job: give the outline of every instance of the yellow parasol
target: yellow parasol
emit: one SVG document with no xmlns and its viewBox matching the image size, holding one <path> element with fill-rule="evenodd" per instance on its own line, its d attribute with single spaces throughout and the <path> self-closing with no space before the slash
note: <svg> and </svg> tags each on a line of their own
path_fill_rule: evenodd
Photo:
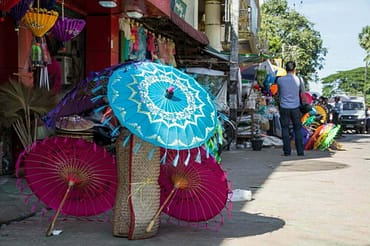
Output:
<svg viewBox="0 0 370 246">
<path fill-rule="evenodd" d="M 277 76 L 283 76 L 287 75 L 287 73 L 285 69 L 281 67 L 275 65 L 271 65 L 272 68 L 276 75 Z"/>
<path fill-rule="evenodd" d="M 34 36 L 39 37 L 41 37 L 53 27 L 59 15 L 56 11 L 39 8 L 39 0 L 37 2 L 37 8 L 30 8 L 25 15 L 22 20 L 26 26 L 30 29 Z"/>
</svg>

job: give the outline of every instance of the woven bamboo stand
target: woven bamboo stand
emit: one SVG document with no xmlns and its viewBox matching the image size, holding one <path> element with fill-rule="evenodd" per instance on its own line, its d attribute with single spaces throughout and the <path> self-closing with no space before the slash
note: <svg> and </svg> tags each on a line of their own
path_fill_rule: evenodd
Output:
<svg viewBox="0 0 370 246">
<path fill-rule="evenodd" d="M 118 173 L 118 189 L 112 219 L 113 231 L 113 235 L 119 237 L 126 237 L 131 240 L 138 239 L 143 239 L 151 237 L 157 234 L 159 226 L 159 217 L 155 222 L 151 232 L 146 232 L 147 227 L 153 218 L 159 208 L 160 202 L 160 188 L 158 183 L 158 179 L 160 171 L 160 151 L 159 147 L 155 147 L 155 152 L 151 160 L 148 159 L 149 153 L 154 146 L 148 143 L 142 141 L 138 138 L 132 135 L 126 147 L 121 146 L 128 133 L 129 132 L 124 131 L 117 140 L 116 151 L 116 158 Z M 135 154 L 133 150 L 137 144 L 142 144 L 139 152 Z"/>
</svg>

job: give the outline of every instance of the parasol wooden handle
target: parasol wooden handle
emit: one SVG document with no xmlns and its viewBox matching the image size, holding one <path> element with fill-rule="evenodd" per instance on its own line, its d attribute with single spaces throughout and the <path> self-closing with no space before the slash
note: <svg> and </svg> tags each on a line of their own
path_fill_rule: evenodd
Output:
<svg viewBox="0 0 370 246">
<path fill-rule="evenodd" d="M 59 206 L 49 227 L 47 231 L 46 236 L 51 236 L 54 228 L 55 223 L 59 214 L 60 213 L 63 206 L 66 200 L 71 189 L 74 185 L 75 184 L 74 181 L 69 181 L 68 186 L 68 188 Z"/>
<path fill-rule="evenodd" d="M 157 219 L 164 208 L 164 207 L 172 197 L 177 189 L 177 188 L 175 185 L 174 188 L 173 188 L 168 196 L 162 205 L 158 210 L 149 224 L 146 229 L 146 232 L 150 232 L 151 231 L 153 226 L 154 226 L 155 220 Z"/>
</svg>

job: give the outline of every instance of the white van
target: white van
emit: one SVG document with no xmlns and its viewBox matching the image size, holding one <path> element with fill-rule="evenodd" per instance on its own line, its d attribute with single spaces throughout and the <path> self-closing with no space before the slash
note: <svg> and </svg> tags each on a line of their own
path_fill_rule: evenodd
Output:
<svg viewBox="0 0 370 246">
<path fill-rule="evenodd" d="M 351 129 L 356 130 L 357 133 L 364 133 L 366 129 L 366 110 L 365 101 L 363 97 L 348 97 L 350 98 L 342 101 L 341 111 L 339 116 L 341 121 L 341 125 L 343 130 L 347 130 Z"/>
</svg>

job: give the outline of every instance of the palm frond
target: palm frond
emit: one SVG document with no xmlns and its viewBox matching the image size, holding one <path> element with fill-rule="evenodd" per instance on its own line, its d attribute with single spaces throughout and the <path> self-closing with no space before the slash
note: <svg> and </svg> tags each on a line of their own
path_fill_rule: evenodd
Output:
<svg viewBox="0 0 370 246">
<path fill-rule="evenodd" d="M 0 126 L 12 126 L 15 130 L 25 148 L 35 141 L 35 133 L 37 119 L 40 115 L 44 115 L 56 106 L 56 97 L 54 93 L 44 88 L 33 88 L 25 86 L 23 83 L 11 80 L 6 83 L 1 85 L 0 86 L 0 105 L 3 105 L 0 109 Z"/>
</svg>

